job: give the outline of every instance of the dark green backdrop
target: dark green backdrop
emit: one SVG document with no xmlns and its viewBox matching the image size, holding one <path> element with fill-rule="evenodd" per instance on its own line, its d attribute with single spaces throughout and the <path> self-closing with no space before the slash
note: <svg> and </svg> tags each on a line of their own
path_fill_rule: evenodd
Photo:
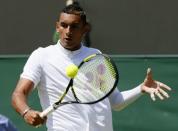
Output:
<svg viewBox="0 0 178 131">
<path fill-rule="evenodd" d="M 178 36 L 177 38 L 178 30 L 178 16 L 177 14 L 178 10 L 177 6 L 178 2 L 177 0 L 78 0 L 86 11 L 89 21 L 92 25 L 91 40 L 92 47 L 98 48 L 99 49 L 106 53 L 117 54 L 177 54 L 178 50 Z M 37 1 L 31 0 L 26 1 L 24 0 L 0 0 L 0 54 L 29 54 L 35 49 L 40 46 L 46 46 L 52 43 L 52 40 L 55 29 L 55 24 L 58 18 L 59 12 L 65 5 L 66 0 L 35 0 Z"/>
<path fill-rule="evenodd" d="M 177 126 L 178 118 L 178 97 L 177 93 L 178 89 L 177 87 L 178 83 L 178 57 L 166 57 L 161 56 L 157 57 L 149 56 L 139 56 L 134 57 L 126 56 L 113 56 L 114 60 L 115 60 L 120 71 L 120 76 L 119 89 L 122 90 L 130 89 L 135 86 L 142 82 L 145 75 L 147 67 L 151 67 L 154 73 L 154 77 L 159 80 L 167 84 L 173 88 L 172 92 L 170 92 L 170 98 L 164 101 L 159 100 L 155 102 L 151 101 L 148 95 L 145 95 L 134 103 L 129 106 L 125 110 L 118 112 L 113 111 L 113 117 L 114 131 L 159 131 L 157 130 L 166 131 L 178 131 L 178 124 Z M 11 56 L 12 57 L 2 56 L 0 58 L 0 113 L 8 116 L 17 127 L 21 131 L 43 131 L 46 127 L 42 127 L 38 129 L 32 127 L 26 124 L 20 116 L 12 109 L 10 99 L 11 101 L 11 96 L 13 89 L 14 89 L 27 57 Z M 30 102 L 29 100 L 30 105 L 36 109 L 40 109 L 39 103 L 36 90 L 30 97 Z"/>
</svg>

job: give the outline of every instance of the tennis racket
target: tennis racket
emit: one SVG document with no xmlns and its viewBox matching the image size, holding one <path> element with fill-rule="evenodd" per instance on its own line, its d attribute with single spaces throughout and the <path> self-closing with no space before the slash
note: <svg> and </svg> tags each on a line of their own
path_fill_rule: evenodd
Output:
<svg viewBox="0 0 178 131">
<path fill-rule="evenodd" d="M 103 100 L 104 99 L 109 96 L 114 89 L 115 89 L 119 79 L 119 74 L 117 69 L 116 66 L 113 61 L 108 55 L 102 54 L 93 54 L 86 58 L 79 64 L 77 73 L 74 77 L 70 79 L 69 83 L 65 91 L 58 101 L 54 103 L 54 104 L 50 106 L 42 112 L 41 111 L 40 117 L 42 117 L 42 118 L 46 116 L 55 110 L 59 107 L 68 104 L 93 104 Z M 69 90 L 73 93 L 74 100 L 70 101 L 63 101 Z"/>
</svg>

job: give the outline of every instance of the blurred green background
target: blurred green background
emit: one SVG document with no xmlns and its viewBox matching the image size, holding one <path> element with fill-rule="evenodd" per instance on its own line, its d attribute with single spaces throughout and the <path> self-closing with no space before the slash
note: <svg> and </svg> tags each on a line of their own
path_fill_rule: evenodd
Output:
<svg viewBox="0 0 178 131">
<path fill-rule="evenodd" d="M 122 111 L 118 112 L 113 111 L 113 121 L 114 131 L 160 131 L 178 131 L 178 124 L 177 126 L 178 118 L 178 97 L 177 93 L 178 89 L 178 56 L 150 56 L 132 56 L 124 55 L 126 56 L 118 55 L 114 55 L 112 56 L 118 67 L 120 74 L 120 79 L 118 87 L 121 91 L 133 88 L 143 81 L 148 67 L 152 67 L 154 78 L 158 80 L 163 82 L 172 87 L 173 90 L 169 93 L 171 97 L 164 101 L 157 100 L 156 102 L 152 102 L 148 95 L 143 96 L 134 103 L 133 103 Z M 19 78 L 19 76 L 27 59 L 27 56 L 0 56 L 0 113 L 10 118 L 10 119 L 16 126 L 20 131 L 45 131 L 45 126 L 37 129 L 26 124 L 22 118 L 12 109 L 11 104 L 11 94 L 14 89 Z M 29 103 L 33 108 L 41 110 L 36 89 L 32 94 L 29 99 Z"/>
</svg>

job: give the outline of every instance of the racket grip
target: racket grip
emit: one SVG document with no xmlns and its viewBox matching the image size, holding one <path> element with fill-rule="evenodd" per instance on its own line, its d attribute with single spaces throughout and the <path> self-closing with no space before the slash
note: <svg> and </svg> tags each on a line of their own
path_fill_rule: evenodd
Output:
<svg viewBox="0 0 178 131">
<path fill-rule="evenodd" d="M 51 106 L 50 106 L 42 112 L 40 114 L 41 119 L 42 118 L 48 115 L 49 114 L 54 111 L 54 108 L 52 104 Z"/>
</svg>

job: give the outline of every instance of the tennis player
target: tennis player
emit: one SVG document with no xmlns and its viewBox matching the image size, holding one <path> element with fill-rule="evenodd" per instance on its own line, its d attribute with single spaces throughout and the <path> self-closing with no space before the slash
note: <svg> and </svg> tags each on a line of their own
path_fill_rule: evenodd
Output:
<svg viewBox="0 0 178 131">
<path fill-rule="evenodd" d="M 151 70 L 149 69 L 146 76 L 144 81 L 137 86 L 130 90 L 121 92 L 117 89 L 107 98 L 100 102 L 93 105 L 67 104 L 69 105 L 62 106 L 55 111 L 46 118 L 41 118 L 39 115 L 40 112 L 35 110 L 29 106 L 27 102 L 29 94 L 37 87 L 39 95 L 41 105 L 43 110 L 45 109 L 57 101 L 64 91 L 68 84 L 69 80 L 65 73 L 65 69 L 68 65 L 73 64 L 77 65 L 86 57 L 94 53 L 99 53 L 101 52 L 97 49 L 85 47 L 81 42 L 82 38 L 88 30 L 88 25 L 86 21 L 86 15 L 82 8 L 78 5 L 73 4 L 64 8 L 60 14 L 59 20 L 56 24 L 56 30 L 60 35 L 60 39 L 56 45 L 51 45 L 47 47 L 43 48 L 39 48 L 34 51 L 30 56 L 28 60 L 25 65 L 19 81 L 13 93 L 12 98 L 12 104 L 15 109 L 24 119 L 27 123 L 33 126 L 37 126 L 42 124 L 46 122 L 47 130 L 50 131 L 113 131 L 112 122 L 112 109 L 119 111 L 134 101 L 138 98 L 143 94 L 149 94 L 154 101 L 157 97 L 158 98 L 162 99 L 170 97 L 164 89 L 171 90 L 171 88 L 164 84 L 160 82 L 153 80 Z M 65 100 L 69 100 L 73 97 L 70 92 L 65 98 Z"/>
</svg>

